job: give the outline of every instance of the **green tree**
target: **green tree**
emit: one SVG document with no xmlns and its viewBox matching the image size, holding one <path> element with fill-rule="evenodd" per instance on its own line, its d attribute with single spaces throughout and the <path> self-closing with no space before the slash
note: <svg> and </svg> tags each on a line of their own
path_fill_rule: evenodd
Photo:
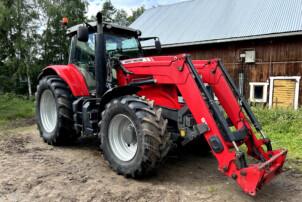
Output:
<svg viewBox="0 0 302 202">
<path fill-rule="evenodd" d="M 115 7 L 113 5 L 110 0 L 107 0 L 103 3 L 102 10 L 101 9 L 103 16 L 103 21 L 108 22 L 114 22 L 114 17 L 117 11 Z"/>
<path fill-rule="evenodd" d="M 119 9 L 118 11 L 117 9 L 116 16 L 115 14 L 113 22 L 116 24 L 123 26 L 128 26 L 130 24 L 128 18 L 127 12 L 124 10 L 123 9 Z"/>
<path fill-rule="evenodd" d="M 10 5 L 12 2 L 13 1 L 1 0 L 0 1 L 0 51 L 0 70 L 4 71 L 4 66 L 6 62 L 8 56 L 14 54 L 14 50 L 11 42 L 13 41 L 9 38 L 10 36 L 10 32 L 12 29 L 13 24 L 11 20 L 14 18 L 10 16 L 9 13 L 13 10 Z"/>
<path fill-rule="evenodd" d="M 68 17 L 69 21 L 68 27 L 81 23 L 86 22 L 85 13 L 87 2 L 82 0 L 40 0 L 40 4 L 45 14 L 45 26 L 46 28 L 43 33 L 41 42 L 42 48 L 42 52 L 43 62 L 45 66 L 51 64 L 62 64 L 67 62 L 68 57 L 68 53 L 69 41 L 66 36 L 66 29 L 61 26 L 60 22 L 63 17 Z"/>
<path fill-rule="evenodd" d="M 130 11 L 132 12 L 130 16 L 127 13 L 124 9 L 116 9 L 110 0 L 105 0 L 103 4 L 102 3 L 102 7 L 101 11 L 103 15 L 103 21 L 111 23 L 114 23 L 123 26 L 128 26 L 136 20 L 145 10 L 144 6 L 142 6 L 132 10 Z M 96 21 L 94 20 L 96 20 L 94 16 L 92 16 L 90 20 Z"/>
<path fill-rule="evenodd" d="M 2 24 L 5 18 L 4 17 L 7 13 L 7 11 L 3 1 L 1 0 L 0 3 L 0 24 Z"/>
<path fill-rule="evenodd" d="M 26 92 L 28 90 L 29 95 L 31 95 L 31 88 L 30 69 L 32 65 L 31 62 L 34 60 L 31 53 L 34 51 L 37 27 L 34 21 L 38 16 L 35 9 L 36 7 L 36 2 L 32 0 L 1 0 L 0 7 L 1 11 L 0 20 L 0 41 L 1 46 L 0 63 L 0 81 L 4 91 Z"/>
<path fill-rule="evenodd" d="M 84 22 L 85 18 L 85 12 L 87 4 L 87 0 L 0 0 L 0 87 L 0 91 L 11 91 L 23 94 L 27 92 L 31 95 L 32 86 L 35 86 L 36 82 L 35 78 L 42 68 L 50 64 L 61 64 L 67 61 L 69 41 L 66 37 L 66 30 L 62 28 L 60 22 L 63 16 L 70 18 L 70 26 Z"/>
<path fill-rule="evenodd" d="M 132 13 L 128 18 L 129 24 L 133 23 L 137 18 L 143 14 L 145 10 L 144 6 L 140 6 L 142 7 L 138 7 L 137 9 L 132 10 L 131 9 Z"/>
<path fill-rule="evenodd" d="M 17 74 L 21 83 L 22 82 L 27 83 L 27 87 L 29 96 L 32 96 L 31 83 L 31 68 L 34 64 L 35 58 L 33 57 L 35 50 L 36 52 L 37 24 L 33 21 L 38 18 L 38 14 L 36 10 L 35 11 L 36 4 L 34 1 L 26 0 L 28 1 L 20 0 L 15 1 L 16 5 L 16 24 L 15 22 L 16 30 L 16 42 L 15 46 L 16 52 L 16 59 L 15 64 L 18 69 Z"/>
<path fill-rule="evenodd" d="M 1 48 L 0 55 L 0 75 L 2 75 L 1 72 L 3 71 L 4 67 L 4 61 L 6 58 L 8 54 L 9 47 L 11 47 L 11 45 L 8 45 L 9 43 L 8 39 L 7 41 L 8 33 L 8 32 L 10 28 L 10 22 L 6 23 L 6 21 L 8 18 L 9 9 L 7 7 L 4 1 L 2 0 L 0 0 L 0 50 Z"/>
<path fill-rule="evenodd" d="M 0 0 L 0 91 L 11 91 L 24 94 L 27 93 L 31 95 L 32 88 L 35 88 L 37 74 L 46 66 L 50 64 L 63 64 L 67 62 L 68 54 L 69 41 L 65 34 L 67 30 L 61 26 L 60 22 L 63 17 L 68 17 L 69 21 L 68 27 L 85 22 L 85 13 L 87 6 L 87 0 Z M 143 13 L 144 9 L 143 6 L 132 11 L 132 15 L 128 16 L 125 10 L 120 9 L 118 10 L 114 7 L 110 0 L 105 0 L 102 6 L 104 21 L 111 22 L 121 25 L 127 26 Z"/>
</svg>

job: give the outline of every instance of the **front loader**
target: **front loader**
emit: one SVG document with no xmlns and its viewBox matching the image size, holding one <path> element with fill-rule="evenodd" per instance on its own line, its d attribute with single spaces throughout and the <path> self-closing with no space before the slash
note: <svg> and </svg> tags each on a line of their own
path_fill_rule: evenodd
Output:
<svg viewBox="0 0 302 202">
<path fill-rule="evenodd" d="M 39 83 L 37 87 L 36 102 L 37 122 L 41 137 L 49 144 L 56 145 L 68 144 L 81 135 L 98 135 L 103 153 L 113 170 L 122 175 L 135 178 L 151 174 L 160 164 L 167 155 L 173 145 L 182 146 L 194 140 L 206 141 L 218 162 L 218 169 L 226 175 L 234 179 L 245 193 L 253 195 L 265 184 L 282 171 L 282 167 L 285 161 L 287 151 L 282 149 L 273 150 L 270 140 L 263 133 L 260 125 L 243 96 L 239 92 L 232 79 L 219 59 L 203 60 L 191 60 L 190 55 L 182 54 L 171 56 L 162 56 L 144 57 L 140 41 L 150 40 L 154 39 L 156 48 L 160 49 L 159 39 L 155 37 L 141 38 L 140 31 L 102 22 L 102 17 L 99 12 L 96 23 L 87 23 L 73 27 L 68 30 L 68 35 L 71 39 L 69 65 L 52 65 L 45 68 L 39 76 Z"/>
</svg>

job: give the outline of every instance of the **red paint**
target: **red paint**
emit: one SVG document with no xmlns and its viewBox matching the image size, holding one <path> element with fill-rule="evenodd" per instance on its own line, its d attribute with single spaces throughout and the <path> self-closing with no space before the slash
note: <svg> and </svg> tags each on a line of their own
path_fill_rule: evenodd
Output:
<svg viewBox="0 0 302 202">
<path fill-rule="evenodd" d="M 43 68 L 43 72 L 48 72 L 46 71 L 50 69 L 54 71 L 55 71 L 57 75 L 65 81 L 69 87 L 72 93 L 75 97 L 88 96 L 89 96 L 89 91 L 84 78 L 81 72 L 77 69 L 75 65 L 71 64 L 67 64 L 69 65 L 53 65 L 49 66 L 44 69 Z"/>
<path fill-rule="evenodd" d="M 249 164 L 247 168 L 241 169 L 237 169 L 235 162 L 235 153 L 232 144 L 225 141 L 212 114 L 209 109 L 185 61 L 184 55 L 178 55 L 176 56 L 149 57 L 143 61 L 128 61 L 123 65 L 130 71 L 134 73 L 126 76 L 121 72 L 118 73 L 119 85 L 126 85 L 136 80 L 147 78 L 152 78 L 156 81 L 156 85 L 143 86 L 141 91 L 137 94 L 145 96 L 149 99 L 155 101 L 155 105 L 162 106 L 178 110 L 183 106 L 178 101 L 179 94 L 183 97 L 197 123 L 201 123 L 202 119 L 206 121 L 210 129 L 205 135 L 207 142 L 214 135 L 218 136 L 223 145 L 224 149 L 221 153 L 216 153 L 212 151 L 218 162 L 218 167 L 221 172 L 230 177 L 236 175 L 236 181 L 243 190 L 251 195 L 255 195 L 257 190 L 261 188 L 263 184 L 267 183 L 276 175 L 280 173 L 286 157 L 286 151 L 278 150 L 265 152 L 262 148 L 264 141 L 257 138 L 252 129 L 244 113 L 241 112 L 238 102 L 219 67 L 217 69 L 217 59 L 209 60 L 197 60 L 192 62 L 205 83 L 211 86 L 221 105 L 236 128 L 238 130 L 245 126 L 247 127 L 251 135 L 246 138 L 237 145 L 246 144 L 248 151 L 247 153 L 257 159 L 261 158 L 252 151 L 252 145 L 255 145 L 258 152 L 264 157 L 266 161 L 272 161 L 267 166 L 262 168 L 265 163 Z"/>
<path fill-rule="evenodd" d="M 147 86 L 143 87 L 141 91 L 137 94 L 141 96 L 146 96 L 148 99 L 153 100 L 157 105 L 171 109 L 180 109 L 182 104 L 178 103 L 178 101 L 177 88 L 173 85 L 158 85 L 154 86 Z"/>
<path fill-rule="evenodd" d="M 216 59 L 210 60 L 196 60 L 192 62 L 202 78 L 203 82 L 211 86 L 221 105 L 237 130 L 241 129 L 244 125 L 249 131 L 249 135 L 244 140 L 237 143 L 239 145 L 245 143 L 248 149 L 247 154 L 259 160 L 261 155 L 266 160 L 263 162 L 249 164 L 247 168 L 238 169 L 235 163 L 236 155 L 232 144 L 224 139 L 216 122 L 185 61 L 184 55 L 179 55 L 175 56 L 165 56 L 151 57 L 122 61 L 124 67 L 134 74 L 125 74 L 122 70 L 117 70 L 118 85 L 123 86 L 139 80 L 154 79 L 156 84 L 142 86 L 138 94 L 154 101 L 155 105 L 172 109 L 178 110 L 184 105 L 178 101 L 181 95 L 191 112 L 197 123 L 206 122 L 210 130 L 204 134 L 207 141 L 213 136 L 217 136 L 225 149 L 219 153 L 212 152 L 218 162 L 218 169 L 226 175 L 234 178 L 243 191 L 251 195 L 255 195 L 257 190 L 267 183 L 280 173 L 286 157 L 286 150 L 280 150 L 266 151 L 262 148 L 264 141 L 256 137 L 248 120 L 242 112 L 237 100 L 228 84 L 221 70 L 217 65 L 218 61 Z M 44 71 L 51 69 L 55 71 L 69 86 L 74 96 L 88 96 L 89 92 L 83 76 L 75 66 L 71 65 L 59 65 L 47 67 Z M 253 150 L 253 144 L 257 151 L 257 155 Z"/>
</svg>

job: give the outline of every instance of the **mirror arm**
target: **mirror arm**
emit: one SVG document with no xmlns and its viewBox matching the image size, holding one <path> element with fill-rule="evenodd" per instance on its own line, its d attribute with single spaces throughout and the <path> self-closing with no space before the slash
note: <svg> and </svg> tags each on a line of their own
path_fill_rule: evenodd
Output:
<svg viewBox="0 0 302 202">
<path fill-rule="evenodd" d="M 97 28 L 93 26 L 87 22 L 85 22 L 85 25 L 89 28 L 94 29 L 92 30 L 97 31 Z"/>
<path fill-rule="evenodd" d="M 139 39 L 138 37 L 139 41 L 143 41 L 152 40 L 152 39 L 155 40 L 159 38 L 157 37 L 139 37 Z"/>
</svg>

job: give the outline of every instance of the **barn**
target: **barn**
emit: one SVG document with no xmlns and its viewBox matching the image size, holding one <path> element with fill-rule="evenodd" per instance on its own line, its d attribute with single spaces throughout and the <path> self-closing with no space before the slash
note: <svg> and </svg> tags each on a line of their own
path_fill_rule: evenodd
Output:
<svg viewBox="0 0 302 202">
<path fill-rule="evenodd" d="M 131 26 L 142 31 L 142 37 L 158 36 L 162 44 L 162 54 L 170 54 L 187 53 L 191 54 L 193 59 L 200 59 L 221 58 L 230 73 L 241 91 L 251 103 L 266 105 L 270 107 L 288 107 L 296 109 L 302 104 L 302 88 L 300 80 L 302 72 L 302 0 L 192 0 L 173 4 L 161 6 L 146 10 Z M 149 44 L 145 44 L 146 54 L 154 54 L 154 48 Z"/>
</svg>

